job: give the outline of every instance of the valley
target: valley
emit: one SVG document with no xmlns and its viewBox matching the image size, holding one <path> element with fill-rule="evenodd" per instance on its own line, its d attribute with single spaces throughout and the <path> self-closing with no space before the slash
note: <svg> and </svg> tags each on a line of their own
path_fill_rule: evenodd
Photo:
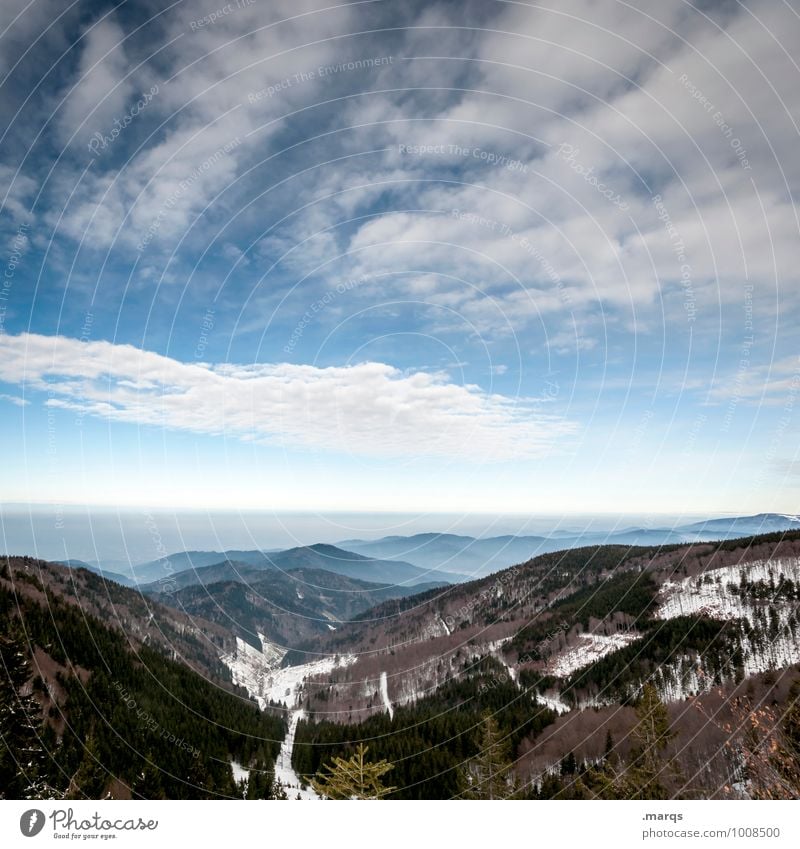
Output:
<svg viewBox="0 0 800 849">
<path fill-rule="evenodd" d="M 596 545 L 544 553 L 476 580 L 402 585 L 373 581 L 319 568 L 320 561 L 380 577 L 396 562 L 408 573 L 409 562 L 339 554 L 346 550 L 314 545 L 258 563 L 256 557 L 195 565 L 172 575 L 169 588 L 162 581 L 129 588 L 75 564 L 64 566 L 26 558 L 7 559 L 2 584 L 11 629 L 28 621 L 45 601 L 90 618 L 90 629 L 103 627 L 125 656 L 148 659 L 146 664 L 177 663 L 203 687 L 209 684 L 250 705 L 272 728 L 258 754 L 229 742 L 223 760 L 233 766 L 226 792 L 317 800 L 311 781 L 330 757 L 346 756 L 360 739 L 393 765 L 397 798 L 452 798 L 466 792 L 464 766 L 480 753 L 479 731 L 487 714 L 496 723 L 508 755 L 515 796 L 574 796 L 574 775 L 584 791 L 609 764 L 609 744 L 616 764 L 635 757 L 636 712 L 647 687 L 665 707 L 681 745 L 671 754 L 683 775 L 696 771 L 682 791 L 717 797 L 727 786 L 747 795 L 746 767 L 730 753 L 731 741 L 720 729 L 735 727 L 736 705 L 767 703 L 779 711 L 800 671 L 800 531 L 785 531 L 737 539 L 644 546 Z M 101 659 L 76 661 L 54 650 L 44 623 L 26 663 L 43 681 L 39 703 L 55 751 L 66 751 L 64 716 L 72 724 L 79 681 L 94 687 L 106 676 Z M 106 789 L 114 795 L 142 793 L 134 778 Z M 448 573 L 414 566 L 416 577 Z M 25 615 L 14 614 L 13 598 L 25 608 Z M 61 679 L 75 665 L 71 684 Z M 196 737 L 186 725 L 187 745 Z"/>
</svg>

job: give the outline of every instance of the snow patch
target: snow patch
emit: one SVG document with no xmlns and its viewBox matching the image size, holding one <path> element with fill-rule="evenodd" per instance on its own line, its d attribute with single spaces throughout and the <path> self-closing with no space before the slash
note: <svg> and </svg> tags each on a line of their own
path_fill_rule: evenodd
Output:
<svg viewBox="0 0 800 849">
<path fill-rule="evenodd" d="M 606 635 L 590 633 L 581 634 L 579 638 L 580 643 L 551 659 L 547 667 L 547 673 L 557 677 L 566 678 L 574 672 L 599 660 L 603 657 L 625 647 L 640 638 L 640 634 L 633 632 L 621 632 L 610 635 Z"/>
<path fill-rule="evenodd" d="M 656 616 L 662 619 L 669 619 L 684 615 L 702 614 L 716 619 L 748 618 L 752 620 L 759 605 L 730 591 L 727 584 L 739 585 L 742 579 L 754 583 L 759 581 L 779 583 L 781 578 L 789 578 L 796 582 L 800 581 L 800 558 L 778 558 L 773 560 L 762 560 L 710 570 L 698 576 L 685 578 L 678 582 L 667 581 L 662 586 L 660 593 L 660 603 Z M 781 606 L 780 602 L 771 602 L 770 606 Z"/>
<path fill-rule="evenodd" d="M 776 598 L 754 598 L 731 591 L 730 584 L 739 587 L 741 582 L 780 585 L 782 579 L 790 579 L 796 583 L 800 582 L 800 557 L 756 561 L 709 570 L 701 575 L 663 583 L 660 593 L 657 617 L 665 620 L 684 615 L 703 615 L 720 620 L 743 619 L 737 639 L 742 658 L 742 672 L 745 677 L 772 669 L 780 669 L 800 662 L 800 634 L 793 630 L 792 617 L 796 610 L 796 603 Z M 713 683 L 694 659 L 683 657 L 660 669 L 658 687 L 666 701 L 677 701 L 710 689 Z M 756 628 L 749 631 L 747 624 Z"/>
<path fill-rule="evenodd" d="M 221 656 L 221 660 L 231 671 L 232 680 L 234 684 L 245 688 L 250 696 L 256 699 L 261 707 L 266 706 L 261 694 L 267 685 L 267 680 L 279 666 L 286 653 L 285 650 L 269 642 L 263 635 L 259 634 L 259 638 L 262 644 L 262 649 L 260 650 L 241 639 L 236 637 L 236 647 L 235 652 Z"/>
<path fill-rule="evenodd" d="M 549 693 L 543 694 L 537 693 L 535 696 L 537 702 L 546 707 L 554 711 L 558 714 L 563 714 L 568 712 L 572 709 L 571 706 L 561 699 L 559 693 Z"/>
<path fill-rule="evenodd" d="M 336 668 L 347 666 L 355 662 L 356 657 L 352 655 L 346 656 L 332 656 L 301 665 L 279 669 L 270 674 L 265 682 L 265 686 L 262 697 L 269 701 L 281 702 L 290 708 L 298 706 L 306 680 L 314 676 L 330 673 Z"/>
<path fill-rule="evenodd" d="M 299 706 L 306 681 L 313 676 L 329 673 L 336 668 L 350 665 L 356 661 L 355 655 L 325 657 L 306 664 L 283 668 L 279 666 L 286 652 L 268 641 L 263 635 L 259 635 L 262 643 L 261 651 L 237 638 L 236 651 L 221 658 L 231 671 L 233 683 L 244 686 L 250 696 L 256 700 L 262 710 L 270 702 L 282 703 L 291 709 L 288 730 L 275 765 L 275 777 L 284 787 L 289 798 L 307 800 L 320 799 L 310 786 L 302 790 L 300 779 L 292 768 L 292 756 L 297 726 L 304 713 Z M 237 764 L 233 769 L 238 781 L 236 768 L 243 769 Z"/>
<path fill-rule="evenodd" d="M 249 780 L 250 773 L 249 769 L 244 768 L 241 764 L 232 759 L 231 764 L 234 780 L 237 784 L 242 781 L 248 782 Z"/>
<path fill-rule="evenodd" d="M 393 707 L 389 698 L 388 687 L 388 680 L 386 671 L 382 671 L 380 678 L 380 691 L 383 702 L 390 716 L 390 720 L 393 719 Z"/>
<path fill-rule="evenodd" d="M 501 650 L 503 646 L 512 640 L 512 636 L 489 642 L 486 647 L 490 654 L 500 663 L 504 666 L 508 673 L 509 679 L 520 687 L 517 677 L 517 671 L 513 666 L 509 664 Z"/>
</svg>

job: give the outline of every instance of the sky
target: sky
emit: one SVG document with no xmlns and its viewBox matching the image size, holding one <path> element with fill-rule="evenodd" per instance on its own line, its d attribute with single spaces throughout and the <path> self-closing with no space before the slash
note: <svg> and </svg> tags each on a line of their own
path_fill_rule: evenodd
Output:
<svg viewBox="0 0 800 849">
<path fill-rule="evenodd" d="M 256 0 L 115 3 L 5 0 L 0 8 L 0 438 L 3 460 L 0 502 L 17 504 L 96 505 L 111 508 L 398 512 L 707 514 L 798 511 L 800 220 L 793 201 L 800 185 L 800 3 L 782 2 L 455 2 Z"/>
</svg>

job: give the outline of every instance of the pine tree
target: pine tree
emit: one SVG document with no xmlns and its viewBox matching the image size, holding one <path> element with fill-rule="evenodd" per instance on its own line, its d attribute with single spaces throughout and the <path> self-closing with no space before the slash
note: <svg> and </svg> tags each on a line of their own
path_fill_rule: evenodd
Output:
<svg viewBox="0 0 800 849">
<path fill-rule="evenodd" d="M 67 791 L 68 797 L 76 799 L 87 798 L 102 798 L 109 780 L 109 775 L 103 764 L 96 735 L 92 729 L 88 734 L 82 748 L 82 757 L 79 768 L 73 776 Z M 160 773 L 158 769 L 151 764 L 145 764 L 141 773 L 130 784 L 134 797 L 153 798 L 149 793 L 159 781 Z"/>
<path fill-rule="evenodd" d="M 0 796 L 9 799 L 50 798 L 53 794 L 46 782 L 48 756 L 41 739 L 42 721 L 40 705 L 32 695 L 24 693 L 31 675 L 24 638 L 16 629 L 7 635 L 0 635 Z"/>
<path fill-rule="evenodd" d="M 670 797 L 661 779 L 677 771 L 672 760 L 664 757 L 664 751 L 674 735 L 670 728 L 669 717 L 666 707 L 660 699 L 654 686 L 650 684 L 645 684 L 641 698 L 636 707 L 637 722 L 632 733 L 636 745 L 631 755 L 631 760 L 623 776 L 625 797 L 637 799 L 664 799 Z"/>
<path fill-rule="evenodd" d="M 250 775 L 246 790 L 246 799 L 288 799 L 287 793 L 279 780 L 275 779 L 273 768 L 263 760 L 258 760 L 250 770 Z"/>
<path fill-rule="evenodd" d="M 393 765 L 386 761 L 368 762 L 365 758 L 369 748 L 360 742 L 355 754 L 347 760 L 339 757 L 334 758 L 332 767 L 329 763 L 324 768 L 328 773 L 321 772 L 311 783 L 316 793 L 328 799 L 380 799 L 394 791 L 396 787 L 387 787 L 382 782 L 383 776 L 392 769 Z"/>
<path fill-rule="evenodd" d="M 508 748 L 493 717 L 487 713 L 482 719 L 482 735 L 478 755 L 469 761 L 465 770 L 464 777 L 467 788 L 463 794 L 464 798 L 481 799 L 500 799 L 507 798 L 515 791 L 512 782 L 512 765 L 508 757 Z"/>
<path fill-rule="evenodd" d="M 610 729 L 607 732 L 604 750 L 604 760 L 608 760 L 614 755 L 614 751 L 615 745 Z"/>
<path fill-rule="evenodd" d="M 570 751 L 562 760 L 560 766 L 561 775 L 574 775 L 577 771 L 577 761 L 574 752 Z"/>
</svg>

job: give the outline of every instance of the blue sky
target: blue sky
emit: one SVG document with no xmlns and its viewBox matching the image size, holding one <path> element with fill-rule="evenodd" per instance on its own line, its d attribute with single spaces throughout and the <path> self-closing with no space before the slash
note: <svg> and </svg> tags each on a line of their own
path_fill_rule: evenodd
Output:
<svg viewBox="0 0 800 849">
<path fill-rule="evenodd" d="M 522 3 L 261 2 L 74 3 L 14 1 L 0 10 L 0 182 L 3 271 L 0 295 L 0 423 L 4 462 L 2 501 L 196 508 L 393 511 L 716 513 L 798 509 L 798 216 L 793 202 L 800 180 L 798 149 L 800 15 L 795 4 L 663 2 L 640 12 L 614 0 L 563 2 L 553 9 Z"/>
</svg>

